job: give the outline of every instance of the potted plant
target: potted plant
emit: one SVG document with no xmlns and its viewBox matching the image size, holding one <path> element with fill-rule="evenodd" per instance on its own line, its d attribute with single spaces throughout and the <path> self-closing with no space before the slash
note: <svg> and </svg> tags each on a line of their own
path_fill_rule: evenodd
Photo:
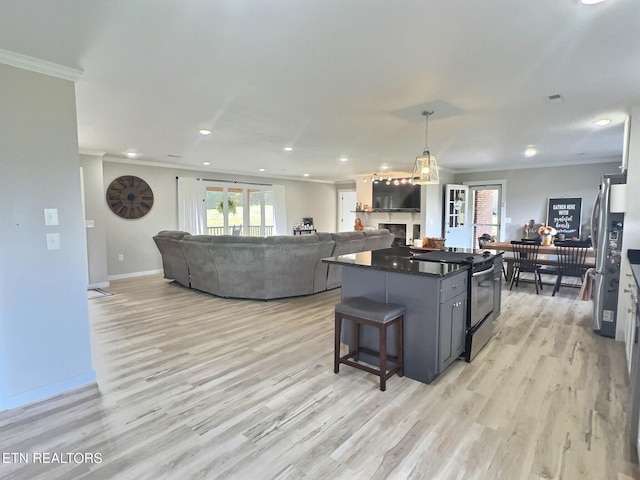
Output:
<svg viewBox="0 0 640 480">
<path fill-rule="evenodd" d="M 237 209 L 238 203 L 236 199 L 229 197 L 228 196 L 227 203 L 227 208 L 228 212 L 234 215 L 237 213 Z M 223 200 L 220 200 L 216 205 L 216 209 L 219 213 L 223 213 L 224 209 Z"/>
</svg>

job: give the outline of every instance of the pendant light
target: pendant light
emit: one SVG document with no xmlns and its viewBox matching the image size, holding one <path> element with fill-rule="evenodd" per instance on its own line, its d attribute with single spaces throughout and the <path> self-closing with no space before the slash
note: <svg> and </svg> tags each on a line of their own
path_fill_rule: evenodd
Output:
<svg viewBox="0 0 640 480">
<path fill-rule="evenodd" d="M 433 111 L 423 111 L 422 113 L 425 117 L 425 148 L 423 154 L 417 157 L 414 165 L 412 177 L 412 183 L 420 185 L 435 184 L 439 184 L 439 175 L 436 157 L 430 154 L 428 146 L 428 117 L 433 114 Z"/>
</svg>

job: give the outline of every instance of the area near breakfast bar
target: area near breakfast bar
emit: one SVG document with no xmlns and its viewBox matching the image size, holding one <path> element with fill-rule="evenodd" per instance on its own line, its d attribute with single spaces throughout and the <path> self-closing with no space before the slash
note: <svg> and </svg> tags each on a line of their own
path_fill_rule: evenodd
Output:
<svg viewBox="0 0 640 480">
<path fill-rule="evenodd" d="M 342 265 L 342 299 L 360 297 L 404 305 L 406 309 L 404 324 L 404 373 L 407 377 L 429 384 L 459 357 L 471 359 L 470 349 L 480 350 L 491 338 L 493 321 L 500 311 L 500 288 L 494 290 L 494 264 L 501 262 L 501 252 L 492 252 L 485 256 L 459 252 L 459 259 L 426 261 L 419 259 L 406 247 L 397 247 L 371 252 L 364 252 L 323 259 L 327 262 Z M 472 346 L 469 337 L 472 329 L 468 326 L 473 303 L 484 297 L 482 288 L 491 292 L 491 303 L 488 313 L 481 319 L 483 338 L 476 337 L 477 345 Z M 485 283 L 476 284 L 477 291 L 473 291 L 473 260 L 462 260 L 470 256 L 482 258 L 491 271 L 491 288 Z M 360 345 L 377 351 L 377 338 L 372 331 L 362 328 L 359 341 Z M 353 344 L 349 328 L 343 328 L 343 343 Z M 392 332 L 388 340 L 387 350 L 393 355 L 395 342 Z M 362 355 L 364 361 L 376 364 L 376 359 Z M 498 269 L 498 283 L 500 278 Z"/>
</svg>

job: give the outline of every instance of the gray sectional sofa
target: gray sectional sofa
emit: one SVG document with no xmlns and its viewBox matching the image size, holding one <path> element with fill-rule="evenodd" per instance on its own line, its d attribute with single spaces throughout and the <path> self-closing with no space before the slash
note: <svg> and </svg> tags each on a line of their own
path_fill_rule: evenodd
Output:
<svg viewBox="0 0 640 480">
<path fill-rule="evenodd" d="M 223 297 L 235 298 L 268 299 L 307 295 L 339 287 L 341 278 L 341 267 L 322 262 L 322 258 L 390 247 L 394 237 L 388 230 L 366 230 L 358 232 L 328 233 L 322 232 L 305 235 L 259 237 L 195 235 L 179 231 L 161 231 L 153 238 L 161 254 L 165 278 L 172 279 L 185 286 Z"/>
</svg>

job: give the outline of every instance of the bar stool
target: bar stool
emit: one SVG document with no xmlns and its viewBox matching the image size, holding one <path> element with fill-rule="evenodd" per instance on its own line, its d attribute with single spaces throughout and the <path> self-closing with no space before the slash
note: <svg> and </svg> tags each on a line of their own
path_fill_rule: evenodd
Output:
<svg viewBox="0 0 640 480">
<path fill-rule="evenodd" d="M 396 373 L 401 377 L 403 376 L 403 322 L 406 309 L 404 305 L 378 302 L 361 297 L 353 297 L 345 300 L 335 305 L 335 338 L 334 361 L 334 373 L 339 373 L 339 364 L 345 364 L 376 375 L 380 377 L 380 391 L 386 391 L 386 380 Z M 368 325 L 378 328 L 379 334 L 379 353 L 359 345 L 359 328 L 361 324 Z M 340 351 L 342 319 L 351 320 L 353 329 L 353 338 L 349 353 L 340 357 Z M 396 324 L 396 356 L 390 356 L 387 352 L 387 327 Z M 358 363 L 360 352 L 379 358 L 379 369 Z M 389 361 L 396 365 L 387 372 L 387 365 Z"/>
</svg>

